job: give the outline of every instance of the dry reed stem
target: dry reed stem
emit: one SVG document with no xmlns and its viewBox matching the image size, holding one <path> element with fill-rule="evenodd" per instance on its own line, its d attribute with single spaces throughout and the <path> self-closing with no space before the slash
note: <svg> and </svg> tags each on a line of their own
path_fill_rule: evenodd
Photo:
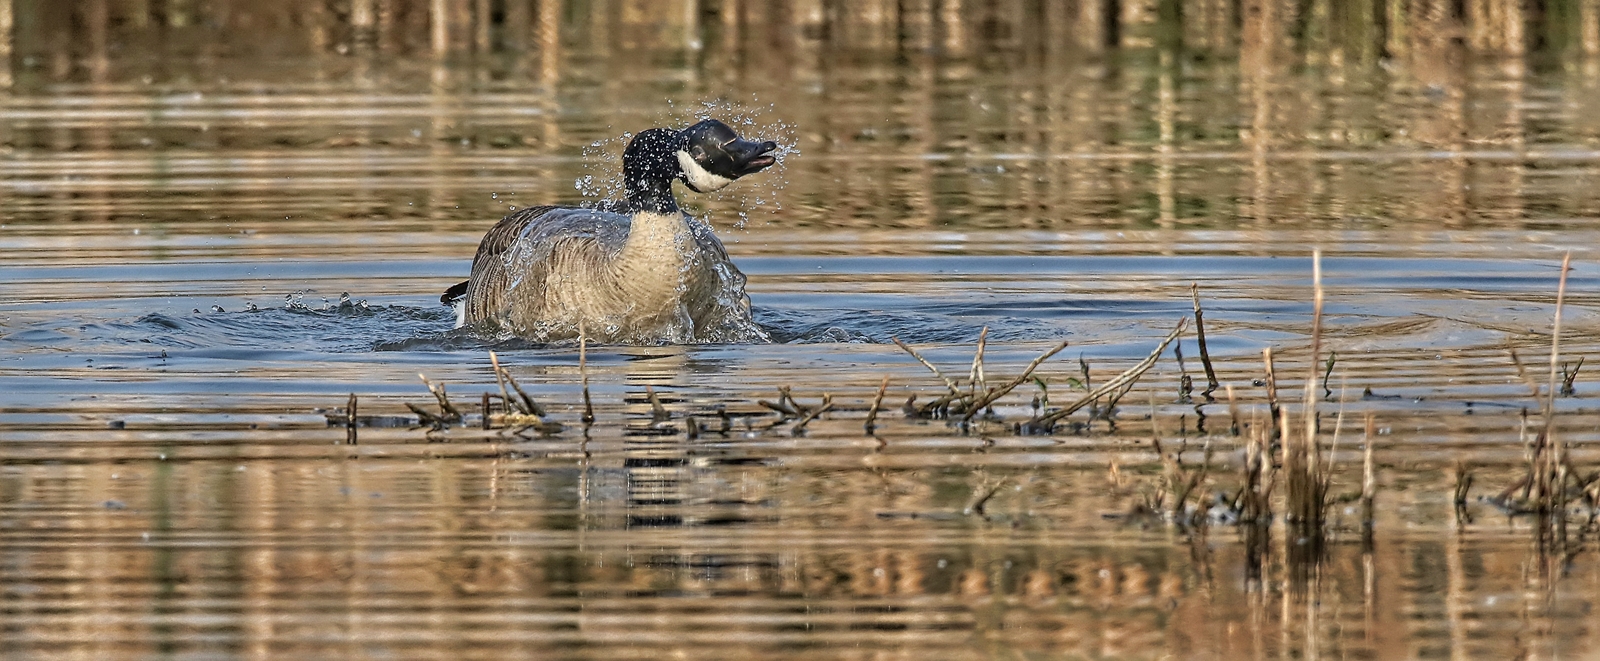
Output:
<svg viewBox="0 0 1600 661">
<path fill-rule="evenodd" d="M 1204 444 L 1202 465 L 1196 470 L 1190 470 L 1182 465 L 1175 453 L 1166 453 L 1159 439 L 1159 431 L 1154 429 L 1154 418 L 1152 444 L 1163 465 L 1165 486 L 1158 493 L 1153 509 L 1160 510 L 1167 493 L 1172 493 L 1175 497 L 1169 510 L 1173 521 L 1186 525 L 1190 523 L 1185 511 L 1185 505 L 1188 499 L 1204 480 L 1207 474 L 1213 455 L 1211 444 L 1208 438 Z M 1151 391 L 1151 405 L 1154 410 L 1154 391 Z"/>
<path fill-rule="evenodd" d="M 866 433 L 871 434 L 875 431 L 875 421 L 885 395 L 889 381 L 889 377 L 885 376 L 882 380 L 867 415 L 864 425 Z"/>
<path fill-rule="evenodd" d="M 782 386 L 778 387 L 779 397 L 776 403 L 765 400 L 758 400 L 757 404 L 776 412 L 785 417 L 798 417 L 802 415 L 802 411 L 797 409 L 798 403 L 793 400 L 788 386 Z"/>
<path fill-rule="evenodd" d="M 1185 316 L 1163 340 L 1154 351 L 1139 363 L 1061 410 L 1049 414 L 1036 417 L 1027 423 L 1030 428 L 1049 430 L 1060 420 L 1110 392 L 1132 385 L 1145 372 L 1153 367 L 1166 348 L 1186 329 L 1189 320 Z"/>
<path fill-rule="evenodd" d="M 652 386 L 646 385 L 646 394 L 652 410 L 652 419 L 656 421 L 662 421 L 670 418 L 670 414 L 663 405 Z"/>
<path fill-rule="evenodd" d="M 487 392 L 483 392 L 481 398 L 481 413 L 480 428 L 483 430 L 489 430 L 491 427 L 491 395 Z"/>
<path fill-rule="evenodd" d="M 1376 487 L 1373 445 L 1375 440 L 1375 422 L 1373 413 L 1369 412 L 1365 416 L 1364 434 L 1363 479 L 1361 495 L 1361 507 L 1364 529 L 1370 532 L 1374 524 Z"/>
<path fill-rule="evenodd" d="M 1565 448 L 1558 435 L 1554 433 L 1554 399 L 1556 395 L 1559 363 L 1562 314 L 1568 274 L 1570 267 L 1570 250 L 1564 257 L 1559 278 L 1552 330 L 1548 383 L 1543 403 L 1543 435 L 1546 454 L 1540 482 L 1543 510 L 1560 515 L 1565 509 L 1566 472 L 1565 467 Z"/>
<path fill-rule="evenodd" d="M 500 383 L 503 400 L 510 406 L 518 408 L 521 414 L 542 418 L 547 415 L 546 411 L 539 405 L 521 388 L 508 369 L 500 365 L 496 354 L 492 350 L 490 354 L 492 366 Z M 505 384 L 509 384 L 512 390 L 517 393 L 520 401 L 510 399 L 505 390 Z"/>
<path fill-rule="evenodd" d="M 1305 380 L 1302 404 L 1302 435 L 1297 439 L 1292 437 L 1287 415 L 1282 419 L 1284 464 L 1289 480 L 1288 507 L 1302 536 L 1320 536 L 1324 534 L 1323 528 L 1326 505 L 1326 489 L 1331 471 L 1322 467 L 1318 435 L 1317 399 L 1315 391 L 1319 367 L 1324 296 L 1322 279 L 1320 250 L 1313 250 L 1313 320 L 1309 372 Z"/>
<path fill-rule="evenodd" d="M 1208 388 L 1201 393 L 1209 399 L 1213 393 L 1219 386 L 1209 355 L 1203 322 L 1203 312 L 1198 293 L 1198 283 L 1192 283 L 1193 311 L 1198 348 L 1203 367 L 1207 378 Z"/>
<path fill-rule="evenodd" d="M 1531 396 L 1536 400 L 1541 399 L 1541 388 L 1526 370 L 1525 366 L 1515 348 L 1508 347 L 1507 351 L 1520 379 L 1529 387 Z"/>
<path fill-rule="evenodd" d="M 963 422 L 968 421 L 988 406 L 1027 381 L 1038 366 L 1048 359 L 1068 346 L 1068 341 L 1063 340 L 1059 344 L 1033 359 L 1019 377 L 996 389 L 990 389 L 973 403 L 963 417 Z"/>
<path fill-rule="evenodd" d="M 455 408 L 449 400 L 444 384 L 434 384 L 424 375 L 419 373 L 418 375 L 438 403 L 443 414 L 439 419 L 449 422 L 461 421 L 462 416 L 459 410 Z"/>
<path fill-rule="evenodd" d="M 1010 478 L 1005 476 L 989 485 L 985 477 L 985 484 L 974 491 L 973 496 L 963 510 L 963 515 L 970 515 L 985 516 L 985 508 L 987 503 L 1006 483 Z"/>
<path fill-rule="evenodd" d="M 1233 386 L 1231 384 L 1226 386 L 1225 391 L 1227 396 L 1230 416 L 1230 429 L 1231 435 L 1236 436 L 1240 435 L 1242 430 L 1237 402 Z"/>
<path fill-rule="evenodd" d="M 1585 358 L 1580 356 L 1570 372 L 1568 371 L 1566 363 L 1563 363 L 1561 368 L 1562 376 L 1562 385 L 1560 391 L 1560 395 L 1569 397 L 1576 395 L 1574 383 L 1576 378 L 1584 363 Z"/>
<path fill-rule="evenodd" d="M 580 329 L 580 373 L 582 384 L 582 394 L 584 409 L 581 419 L 584 424 L 592 424 L 596 419 L 594 414 L 589 387 L 589 378 L 587 370 L 586 352 L 587 340 L 586 334 Z"/>
<path fill-rule="evenodd" d="M 419 417 L 419 425 L 440 426 L 443 424 L 443 420 L 437 415 L 433 414 L 410 402 L 406 402 L 405 406 Z"/>
<path fill-rule="evenodd" d="M 1277 386 L 1275 374 L 1275 366 L 1271 346 L 1262 349 L 1265 373 L 1265 382 L 1273 432 L 1276 433 L 1278 422 L 1282 416 L 1277 394 Z"/>
<path fill-rule="evenodd" d="M 1465 509 L 1474 477 L 1465 463 L 1459 460 L 1455 464 L 1454 469 L 1455 483 L 1453 493 L 1453 503 L 1459 515 L 1461 511 Z"/>
<path fill-rule="evenodd" d="M 833 408 L 833 402 L 831 394 L 824 393 L 822 405 L 809 409 L 805 414 L 791 429 L 791 435 L 798 435 L 804 432 L 806 426 L 814 419 Z"/>
<path fill-rule="evenodd" d="M 969 385 L 973 394 L 978 388 L 985 387 L 984 358 L 987 336 L 990 328 L 986 325 L 981 330 L 969 375 Z"/>
<path fill-rule="evenodd" d="M 1260 422 L 1260 409 L 1253 409 L 1249 436 L 1247 442 L 1244 470 L 1245 485 L 1235 499 L 1234 508 L 1239 511 L 1241 521 L 1252 524 L 1263 523 L 1271 519 L 1270 495 L 1271 487 L 1264 484 L 1264 475 L 1270 460 L 1268 456 L 1271 431 Z"/>
<path fill-rule="evenodd" d="M 500 392 L 501 400 L 506 406 L 508 410 L 505 412 L 509 413 L 511 407 L 521 408 L 520 403 L 513 401 L 509 396 L 505 381 L 506 374 L 503 369 L 499 364 L 496 352 L 490 350 L 489 355 L 491 362 L 493 371 L 496 377 Z M 528 412 L 524 410 L 523 413 Z"/>
<path fill-rule="evenodd" d="M 908 345 L 892 335 L 891 340 L 898 346 L 915 358 L 942 380 L 943 380 L 952 395 L 961 396 L 959 388 L 956 382 L 943 374 L 937 367 L 926 359 L 913 348 Z"/>
<path fill-rule="evenodd" d="M 349 396 L 346 414 L 346 431 L 347 429 L 346 443 L 352 445 L 357 444 L 358 399 L 356 394 L 352 392 Z"/>
</svg>

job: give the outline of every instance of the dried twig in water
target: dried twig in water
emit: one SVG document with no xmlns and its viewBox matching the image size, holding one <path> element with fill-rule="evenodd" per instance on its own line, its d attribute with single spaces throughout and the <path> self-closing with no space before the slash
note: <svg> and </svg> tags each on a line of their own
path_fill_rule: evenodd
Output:
<svg viewBox="0 0 1600 661">
<path fill-rule="evenodd" d="M 985 516 L 985 510 L 987 503 L 1009 480 L 1009 476 L 1004 476 L 990 485 L 985 478 L 985 484 L 974 490 L 973 496 L 964 508 L 962 514 L 970 516 Z"/>
<path fill-rule="evenodd" d="M 1170 510 L 1173 521 L 1183 525 L 1192 523 L 1186 508 L 1188 499 L 1206 478 L 1213 455 L 1210 439 L 1206 440 L 1203 449 L 1203 459 L 1200 467 L 1193 470 L 1183 465 L 1177 453 L 1166 453 L 1158 437 L 1152 439 L 1153 448 L 1163 464 L 1165 485 L 1155 503 L 1158 507 L 1164 502 L 1166 493 L 1171 492 L 1174 496 Z M 1152 407 L 1154 404 L 1154 397 L 1152 392 Z"/>
<path fill-rule="evenodd" d="M 1279 421 L 1282 416 L 1281 408 L 1278 401 L 1274 362 L 1272 354 L 1272 349 L 1269 345 L 1262 350 L 1265 372 L 1265 385 L 1267 392 L 1272 433 L 1276 433 Z"/>
<path fill-rule="evenodd" d="M 481 399 L 481 412 L 480 429 L 487 430 L 491 428 L 491 395 L 487 392 L 483 392 Z"/>
<path fill-rule="evenodd" d="M 968 421 L 984 409 L 1029 379 L 1036 368 L 1045 361 L 1068 346 L 1068 341 L 1064 340 L 1057 345 L 1032 360 L 1019 377 L 998 388 L 990 389 L 973 403 L 963 417 L 963 421 Z"/>
<path fill-rule="evenodd" d="M 491 361 L 492 369 L 496 377 L 500 392 L 501 401 L 506 405 L 508 414 L 513 406 L 521 410 L 521 404 L 510 399 L 505 380 L 507 374 L 500 365 L 498 361 L 497 355 L 494 351 L 490 351 L 489 354 Z M 523 414 L 528 412 L 526 410 L 522 410 Z"/>
<path fill-rule="evenodd" d="M 1236 398 L 1233 386 L 1230 383 L 1226 388 L 1230 417 L 1230 431 L 1232 436 L 1239 436 L 1242 430 Z"/>
<path fill-rule="evenodd" d="M 875 422 L 887 389 L 889 379 L 886 375 L 881 381 L 880 386 L 870 407 L 864 425 L 866 432 L 871 435 L 875 430 Z"/>
<path fill-rule="evenodd" d="M 779 386 L 779 397 L 776 403 L 770 402 L 766 400 L 758 400 L 757 404 L 776 412 L 785 417 L 799 417 L 803 413 L 795 407 L 798 403 L 792 399 L 790 392 L 790 388 L 786 386 Z"/>
<path fill-rule="evenodd" d="M 444 384 L 442 383 L 436 385 L 423 374 L 418 375 L 430 392 L 436 399 L 441 409 L 443 415 L 437 417 L 444 422 L 459 422 L 462 418 L 461 413 L 453 406 L 449 400 Z"/>
<path fill-rule="evenodd" d="M 491 351 L 490 355 L 492 364 L 497 376 L 497 380 L 501 380 L 502 399 L 508 403 L 514 405 L 524 414 L 542 418 L 547 415 L 545 410 L 539 405 L 521 388 L 508 369 L 500 365 L 496 354 Z M 510 399 L 503 388 L 506 384 L 510 385 L 520 398 L 520 402 Z"/>
<path fill-rule="evenodd" d="M 1317 433 L 1317 400 L 1315 392 L 1321 344 L 1321 327 L 1324 297 L 1322 282 L 1320 249 L 1313 252 L 1313 318 L 1309 372 L 1305 380 L 1302 402 L 1302 433 L 1297 439 L 1292 436 L 1286 415 L 1282 423 L 1283 430 L 1284 466 L 1289 479 L 1288 510 L 1301 538 L 1319 538 L 1325 533 L 1324 520 L 1326 509 L 1326 487 L 1329 478 L 1321 464 L 1321 453 Z"/>
<path fill-rule="evenodd" d="M 1209 399 L 1214 391 L 1220 386 L 1217 379 L 1209 356 L 1203 322 L 1203 312 L 1198 294 L 1198 283 L 1192 283 L 1193 311 L 1198 348 L 1203 367 L 1207 378 L 1208 386 L 1202 394 Z"/>
<path fill-rule="evenodd" d="M 1336 364 L 1337 356 L 1337 352 L 1331 352 L 1325 364 L 1322 379 L 1322 388 L 1324 392 L 1323 397 L 1325 398 L 1332 395 L 1332 391 L 1328 384 L 1333 370 Z"/>
<path fill-rule="evenodd" d="M 646 394 L 652 410 L 652 419 L 657 422 L 666 420 L 670 418 L 670 414 L 661 402 L 652 386 L 646 385 Z"/>
<path fill-rule="evenodd" d="M 1568 273 L 1570 269 L 1570 252 L 1567 252 L 1562 262 L 1554 313 L 1550 354 L 1548 383 L 1543 404 L 1543 436 L 1547 450 L 1547 455 L 1540 482 L 1542 511 L 1558 514 L 1558 524 L 1564 527 L 1564 517 L 1559 516 L 1565 509 L 1566 473 L 1565 466 L 1565 449 L 1559 435 L 1554 433 L 1554 399 L 1556 395 L 1560 348 L 1562 314 Z"/>
<path fill-rule="evenodd" d="M 804 432 L 806 425 L 817 417 L 833 408 L 833 402 L 831 394 L 823 394 L 823 401 L 821 405 L 817 407 L 809 409 L 803 417 L 795 424 L 791 430 L 791 435 L 798 435 Z"/>
<path fill-rule="evenodd" d="M 1188 318 L 1184 317 L 1177 325 L 1163 340 L 1153 352 L 1142 361 L 1105 384 L 1085 395 L 1073 403 L 1058 411 L 1036 417 L 1026 423 L 1028 429 L 1043 431 L 1051 430 L 1057 422 L 1103 396 L 1116 390 L 1131 386 L 1146 371 L 1156 364 L 1159 357 L 1187 326 Z"/>
<path fill-rule="evenodd" d="M 420 425 L 432 426 L 437 428 L 443 426 L 444 422 L 440 416 L 429 412 L 414 404 L 408 402 L 404 405 L 418 416 Z"/>
<path fill-rule="evenodd" d="M 1459 516 L 1464 513 L 1467 504 L 1470 491 L 1474 478 L 1468 466 L 1463 462 L 1458 460 L 1455 465 L 1454 470 L 1455 481 L 1453 497 L 1454 506 Z"/>
<path fill-rule="evenodd" d="M 1584 357 L 1580 357 L 1569 371 L 1567 363 L 1562 363 L 1562 385 L 1560 391 L 1560 395 L 1568 397 L 1575 396 L 1576 394 L 1574 383 L 1579 371 L 1584 363 Z"/>
<path fill-rule="evenodd" d="M 589 388 L 589 379 L 587 369 L 586 352 L 587 338 L 580 327 L 580 373 L 582 384 L 582 394 L 584 409 L 581 419 L 584 424 L 592 424 L 596 419 L 594 413 Z"/>
<path fill-rule="evenodd" d="M 989 330 L 988 326 L 984 326 L 981 330 L 969 375 L 969 383 L 971 390 L 975 393 L 978 388 L 985 387 L 986 383 L 984 371 L 984 356 L 986 344 L 986 340 Z"/>
<path fill-rule="evenodd" d="M 358 399 L 356 394 L 352 392 L 349 396 L 346 413 L 346 431 L 347 429 L 346 443 L 352 445 L 357 444 Z"/>
<path fill-rule="evenodd" d="M 952 394 L 959 396 L 961 395 L 959 388 L 956 382 L 943 374 L 937 367 L 926 359 L 914 349 L 897 338 L 892 336 L 891 340 L 898 346 L 911 355 L 920 362 L 942 380 L 943 380 Z"/>
<path fill-rule="evenodd" d="M 1365 532 L 1370 535 L 1374 525 L 1376 487 L 1374 458 L 1375 426 L 1374 415 L 1369 412 L 1365 416 L 1364 434 L 1363 479 L 1361 495 L 1361 507 L 1363 527 Z"/>
<path fill-rule="evenodd" d="M 1541 390 L 1538 384 L 1527 371 L 1515 348 L 1508 347 L 1507 351 L 1520 379 L 1529 387 L 1531 396 L 1537 400 L 1541 395 Z"/>
</svg>

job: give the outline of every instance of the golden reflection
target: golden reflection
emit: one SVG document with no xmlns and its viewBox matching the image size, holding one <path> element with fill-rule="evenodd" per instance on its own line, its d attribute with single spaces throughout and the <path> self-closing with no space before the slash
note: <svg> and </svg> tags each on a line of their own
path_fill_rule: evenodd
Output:
<svg viewBox="0 0 1600 661">
<path fill-rule="evenodd" d="M 741 257 L 912 255 L 1284 255 L 1319 241 L 1348 242 L 1350 253 L 1537 254 L 1573 236 L 1525 229 L 1599 214 L 1600 1 L 1428 0 L 892 1 L 620 0 L 292 0 L 278 3 L 0 0 L 0 176 L 8 263 L 54 266 L 115 261 L 270 262 L 324 255 L 464 265 L 485 227 L 513 206 L 577 201 L 585 147 L 652 124 L 679 121 L 715 100 L 794 141 L 781 186 L 692 202 L 725 228 L 753 208 L 729 249 Z M 1310 553 L 1277 531 L 1213 529 L 1200 541 L 1122 521 L 1151 464 L 1140 419 L 1114 434 L 991 442 L 909 422 L 876 444 L 851 420 L 818 420 L 807 435 L 742 428 L 691 440 L 650 420 L 649 387 L 678 411 L 796 383 L 847 400 L 871 391 L 879 379 L 784 355 L 756 367 L 725 364 L 712 350 L 648 347 L 593 368 L 616 428 L 582 437 L 427 443 L 417 434 L 363 430 L 363 446 L 335 446 L 316 429 L 195 439 L 167 431 L 8 427 L 0 470 L 0 653 L 104 658 L 166 653 L 274 658 L 326 654 L 470 658 L 576 652 L 597 657 L 802 658 L 821 649 L 894 648 L 904 655 L 1271 658 L 1556 657 L 1594 646 L 1585 615 L 1600 577 L 1588 549 L 1559 577 L 1516 536 L 1524 522 L 1443 528 L 1438 485 L 1392 484 L 1372 545 L 1343 539 Z M 1429 392 L 1385 423 L 1428 441 L 1386 448 L 1396 483 L 1433 474 L 1469 449 L 1501 473 L 1521 460 L 1519 447 L 1484 446 L 1516 433 L 1509 414 L 1440 415 L 1468 398 L 1503 403 L 1516 385 L 1501 342 L 1542 346 L 1525 314 L 1460 322 L 1434 312 L 1349 321 L 1326 336 L 1355 350 L 1422 334 L 1469 334 L 1443 367 L 1411 352 L 1370 350 L 1349 374 L 1382 394 L 1449 379 L 1463 394 Z M 894 293 L 923 276 L 776 272 L 752 277 L 765 294 Z M 295 366 L 293 378 L 412 383 L 414 364 Z M 996 287 L 1071 287 L 1087 295 L 1130 288 L 1069 274 L 993 274 Z M 1217 332 L 1295 337 L 1299 319 L 1265 314 L 1217 321 Z M 1253 301 L 1276 306 L 1301 294 L 1271 274 L 1248 286 Z M 152 296 L 151 285 L 110 276 L 98 296 Z M 983 513 L 962 511 L 975 488 L 1010 479 Z M 861 364 L 912 383 L 912 369 L 864 351 Z M 534 369 L 545 384 L 577 382 L 575 366 L 554 362 Z M 1144 284 L 1148 296 L 1185 301 L 1188 282 Z M 1251 384 L 1256 367 L 1223 364 L 1230 383 Z M 1247 416 L 1263 409 L 1258 391 L 1240 395 Z M 110 403 L 65 406 L 87 420 Z M 74 367 L 65 380 L 115 379 Z M 437 291 L 415 275 L 408 297 Z M 7 282 L 11 300 L 39 294 Z M 372 288 L 357 273 L 328 279 Z M 701 387 L 706 373 L 735 383 Z"/>
</svg>

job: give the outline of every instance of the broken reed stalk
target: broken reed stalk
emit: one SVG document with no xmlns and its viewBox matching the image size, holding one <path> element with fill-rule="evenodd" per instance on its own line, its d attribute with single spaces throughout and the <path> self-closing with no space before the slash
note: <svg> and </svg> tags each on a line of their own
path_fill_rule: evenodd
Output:
<svg viewBox="0 0 1600 661">
<path fill-rule="evenodd" d="M 1240 521 L 1250 524 L 1260 524 L 1269 522 L 1271 518 L 1270 494 L 1272 486 L 1264 481 L 1264 477 L 1267 469 L 1271 464 L 1269 453 L 1271 434 L 1270 427 L 1260 424 L 1259 409 L 1253 409 L 1250 433 L 1247 442 L 1244 470 L 1245 483 L 1235 500 L 1234 508 L 1240 512 Z"/>
<path fill-rule="evenodd" d="M 942 380 L 944 381 L 951 394 L 959 397 L 961 394 L 958 386 L 956 382 L 943 374 L 937 367 L 925 358 L 913 348 L 900 340 L 896 337 L 891 336 L 891 340 L 898 346 L 920 362 Z"/>
<path fill-rule="evenodd" d="M 1559 280 L 1553 320 L 1548 382 L 1543 403 L 1543 435 L 1546 454 L 1540 482 L 1541 508 L 1546 512 L 1557 514 L 1565 511 L 1566 478 L 1564 445 L 1553 428 L 1554 416 L 1554 399 L 1556 395 L 1560 353 L 1561 324 L 1568 273 L 1570 269 L 1570 251 L 1564 256 Z"/>
<path fill-rule="evenodd" d="M 507 375 L 499 363 L 496 352 L 490 350 L 489 355 L 491 361 L 492 369 L 496 377 L 500 392 L 501 401 L 505 405 L 507 414 L 514 407 L 520 408 L 520 406 L 510 398 L 505 381 Z"/>
<path fill-rule="evenodd" d="M 1156 502 L 1158 508 L 1167 493 L 1175 495 L 1169 511 L 1173 521 L 1186 526 L 1192 522 L 1185 509 L 1187 500 L 1205 480 L 1213 454 L 1209 437 L 1204 444 L 1202 463 L 1198 469 L 1192 470 L 1183 465 L 1176 453 L 1166 453 L 1159 439 L 1159 430 L 1152 439 L 1153 447 L 1163 464 L 1166 487 L 1161 492 Z M 1154 406 L 1154 392 L 1152 391 L 1152 409 Z M 1154 418 L 1152 420 L 1154 430 Z"/>
<path fill-rule="evenodd" d="M 595 419 L 589 388 L 589 381 L 587 369 L 586 354 L 587 337 L 580 327 L 580 373 L 582 384 L 582 394 L 584 409 L 581 419 L 584 424 L 592 424 Z"/>
<path fill-rule="evenodd" d="M 435 384 L 424 375 L 419 373 L 418 375 L 438 403 L 443 414 L 437 418 L 447 422 L 457 422 L 462 419 L 462 415 L 449 400 L 445 387 L 443 383 Z"/>
<path fill-rule="evenodd" d="M 1062 409 L 1048 414 L 1035 417 L 1026 424 L 1030 429 L 1047 430 L 1069 415 L 1105 395 L 1122 388 L 1129 387 L 1154 365 L 1165 350 L 1187 327 L 1188 318 L 1184 317 L 1149 356 L 1131 368 Z"/>
<path fill-rule="evenodd" d="M 519 385 L 507 368 L 500 365 L 496 353 L 491 350 L 490 355 L 492 366 L 496 374 L 497 380 L 500 386 L 502 400 L 510 407 L 516 407 L 522 414 L 543 418 L 547 412 L 531 398 Z M 512 400 L 506 392 L 507 383 L 517 394 L 520 400 Z M 507 413 L 512 413 L 508 409 Z"/>
<path fill-rule="evenodd" d="M 1265 386 L 1267 393 L 1272 428 L 1276 434 L 1277 425 L 1282 416 L 1277 394 L 1277 388 L 1274 362 L 1272 354 L 1272 347 L 1264 347 L 1262 352 L 1265 372 Z"/>
<path fill-rule="evenodd" d="M 822 404 L 817 407 L 809 409 L 805 414 L 791 429 L 791 435 L 798 435 L 804 432 L 806 426 L 817 417 L 833 408 L 833 402 L 831 394 L 824 393 Z"/>
<path fill-rule="evenodd" d="M 1581 355 L 1569 373 L 1566 363 L 1563 363 L 1561 368 L 1562 376 L 1562 385 L 1560 391 L 1560 395 L 1568 397 L 1576 395 L 1574 383 L 1579 371 L 1584 363 L 1585 358 Z"/>
<path fill-rule="evenodd" d="M 356 394 L 352 392 L 349 396 L 346 414 L 346 431 L 347 429 L 346 443 L 352 445 L 357 444 L 358 398 Z"/>
<path fill-rule="evenodd" d="M 765 400 L 758 400 L 757 404 L 776 412 L 785 417 L 798 417 L 803 415 L 805 408 L 792 398 L 790 388 L 786 386 L 778 386 L 779 398 L 776 404 Z"/>
<path fill-rule="evenodd" d="M 1363 529 L 1365 533 L 1370 534 L 1374 526 L 1376 485 L 1373 452 L 1373 445 L 1375 438 L 1375 421 L 1373 413 L 1369 412 L 1365 415 L 1364 435 L 1363 478 L 1361 494 L 1361 508 Z"/>
<path fill-rule="evenodd" d="M 972 497 L 963 509 L 963 514 L 969 516 L 975 515 L 980 516 L 985 516 L 985 508 L 988 501 L 1006 484 L 1010 476 L 1004 476 L 990 485 L 985 477 L 985 484 L 974 490 Z"/>
<path fill-rule="evenodd" d="M 481 399 L 481 414 L 480 427 L 483 431 L 491 429 L 491 395 L 487 392 L 483 392 Z"/>
<path fill-rule="evenodd" d="M 1203 367 L 1207 378 L 1208 388 L 1201 394 L 1209 398 L 1219 386 L 1208 352 L 1203 322 L 1203 312 L 1198 293 L 1198 283 L 1192 283 L 1193 311 L 1198 348 Z"/>
<path fill-rule="evenodd" d="M 1317 433 L 1318 422 L 1316 389 L 1321 345 L 1321 331 L 1324 296 L 1322 279 L 1320 250 L 1313 250 L 1313 317 L 1310 358 L 1302 402 L 1302 432 L 1299 438 L 1292 438 L 1286 416 L 1283 425 L 1284 464 L 1289 480 L 1288 507 L 1302 537 L 1321 536 L 1324 532 L 1327 475 L 1321 464 L 1321 452 Z"/>
<path fill-rule="evenodd" d="M 1542 399 L 1540 386 L 1527 371 L 1516 350 L 1512 347 L 1508 347 L 1507 351 L 1520 379 L 1529 387 L 1531 396 L 1536 400 Z"/>
<path fill-rule="evenodd" d="M 1453 493 L 1453 503 L 1459 518 L 1464 513 L 1474 478 L 1469 468 L 1463 461 L 1458 460 L 1455 464 L 1454 469 L 1455 483 Z"/>
<path fill-rule="evenodd" d="M 652 419 L 655 421 L 662 421 L 670 418 L 670 414 L 663 405 L 652 386 L 646 385 L 646 395 L 652 411 Z"/>
<path fill-rule="evenodd" d="M 865 421 L 864 426 L 866 433 L 871 434 L 875 431 L 875 421 L 885 395 L 889 381 L 889 377 L 885 376 L 881 381 L 880 386 L 870 407 Z"/>
<path fill-rule="evenodd" d="M 1028 380 L 1036 368 L 1046 360 L 1068 347 L 1068 341 L 1064 340 L 1055 346 L 1033 359 L 1020 376 L 1000 387 L 988 389 L 986 393 L 972 404 L 964 415 L 963 422 L 968 421 L 984 409 Z"/>
<path fill-rule="evenodd" d="M 1239 436 L 1242 430 L 1234 387 L 1231 384 L 1226 386 L 1225 391 L 1227 395 L 1230 417 L 1230 431 L 1232 436 Z"/>
<path fill-rule="evenodd" d="M 970 392 L 975 393 L 978 388 L 985 387 L 984 358 L 987 336 L 989 332 L 989 326 L 984 326 L 981 330 L 969 375 L 969 382 Z"/>
</svg>

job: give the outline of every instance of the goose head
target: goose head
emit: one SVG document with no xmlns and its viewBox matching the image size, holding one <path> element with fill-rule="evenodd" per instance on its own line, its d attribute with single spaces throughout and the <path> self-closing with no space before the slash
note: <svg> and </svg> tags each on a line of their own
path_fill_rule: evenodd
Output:
<svg viewBox="0 0 1600 661">
<path fill-rule="evenodd" d="M 669 186 L 674 179 L 682 181 L 692 190 L 703 193 L 721 189 L 741 177 L 763 170 L 777 162 L 772 153 L 778 148 L 775 142 L 746 140 L 725 123 L 714 119 L 707 119 L 682 130 L 655 128 L 641 132 L 630 141 L 623 153 L 624 177 L 627 196 L 631 205 L 641 210 L 665 213 L 678 210 Z"/>
</svg>

